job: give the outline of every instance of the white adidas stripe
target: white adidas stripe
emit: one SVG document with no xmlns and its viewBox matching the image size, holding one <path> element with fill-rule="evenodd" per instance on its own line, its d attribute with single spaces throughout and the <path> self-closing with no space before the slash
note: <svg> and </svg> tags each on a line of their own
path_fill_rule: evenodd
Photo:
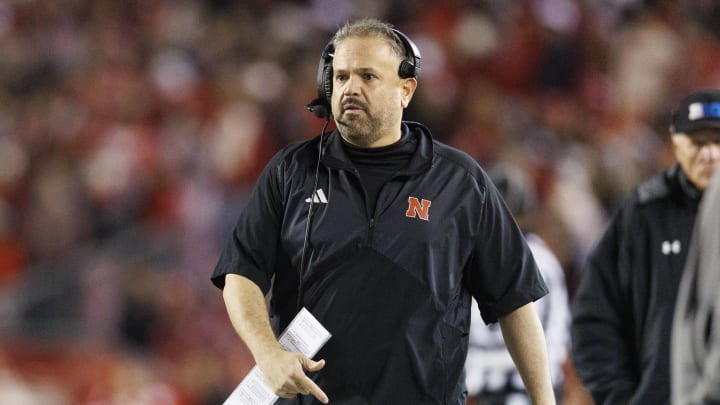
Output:
<svg viewBox="0 0 720 405">
<path fill-rule="evenodd" d="M 322 189 L 318 189 L 313 195 L 312 200 L 313 203 L 328 203 L 327 197 Z M 311 198 L 309 197 L 305 199 L 305 202 L 309 203 L 311 202 Z"/>
</svg>

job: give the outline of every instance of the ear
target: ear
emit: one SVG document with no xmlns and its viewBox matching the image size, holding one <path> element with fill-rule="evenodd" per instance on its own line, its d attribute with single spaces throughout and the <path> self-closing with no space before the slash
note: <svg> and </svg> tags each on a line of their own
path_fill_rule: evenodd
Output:
<svg viewBox="0 0 720 405">
<path fill-rule="evenodd" d="M 406 79 L 403 79 L 401 101 L 401 105 L 403 109 L 407 108 L 412 98 L 417 87 L 417 80 L 414 78 L 410 78 Z"/>
<path fill-rule="evenodd" d="M 685 140 L 682 135 L 682 134 L 675 133 L 670 135 L 670 146 L 672 153 L 676 153 L 677 149 L 681 147 L 683 145 L 681 145 Z"/>
</svg>

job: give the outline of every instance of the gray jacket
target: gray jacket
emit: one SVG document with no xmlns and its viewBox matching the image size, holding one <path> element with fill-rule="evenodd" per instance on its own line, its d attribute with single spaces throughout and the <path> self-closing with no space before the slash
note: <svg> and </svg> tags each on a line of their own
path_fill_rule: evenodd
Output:
<svg viewBox="0 0 720 405">
<path fill-rule="evenodd" d="M 720 172 L 705 192 L 699 211 L 678 296 L 673 325 L 671 359 L 672 405 L 720 404 L 720 324 L 720 236 Z"/>
</svg>

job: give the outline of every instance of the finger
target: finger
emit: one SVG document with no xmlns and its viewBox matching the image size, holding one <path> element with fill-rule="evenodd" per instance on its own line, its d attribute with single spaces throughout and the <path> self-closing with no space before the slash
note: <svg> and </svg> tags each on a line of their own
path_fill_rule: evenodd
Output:
<svg viewBox="0 0 720 405">
<path fill-rule="evenodd" d="M 325 365 L 325 361 L 326 360 L 322 359 L 318 361 L 317 362 L 306 358 L 307 359 L 303 359 L 302 364 L 304 369 L 313 372 L 318 371 L 324 367 Z"/>
<path fill-rule="evenodd" d="M 305 378 L 302 382 L 302 386 L 307 389 L 307 393 L 313 395 L 317 399 L 324 404 L 326 404 L 330 401 L 328 397 L 321 388 L 312 381 L 309 377 L 305 377 Z"/>
</svg>

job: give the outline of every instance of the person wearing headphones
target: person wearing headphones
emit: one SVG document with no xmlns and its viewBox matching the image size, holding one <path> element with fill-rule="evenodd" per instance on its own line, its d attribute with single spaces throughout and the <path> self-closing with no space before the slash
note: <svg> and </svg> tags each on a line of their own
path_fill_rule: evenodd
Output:
<svg viewBox="0 0 720 405">
<path fill-rule="evenodd" d="M 335 121 L 336 131 L 285 147 L 268 163 L 221 254 L 211 280 L 221 290 L 233 326 L 253 356 L 266 381 L 285 404 L 441 404 L 464 405 L 467 397 L 463 373 L 468 344 L 471 299 L 476 299 L 485 322 L 498 322 L 533 403 L 555 404 L 542 327 L 531 303 L 548 293 L 524 237 L 486 173 L 470 156 L 436 141 L 422 124 L 402 120 L 403 110 L 410 103 L 418 82 L 421 55 L 412 41 L 386 23 L 370 18 L 341 26 L 323 52 L 318 69 L 318 98 L 308 107 L 319 116 Z M 276 337 L 304 307 L 332 334 L 315 359 L 281 349 Z"/>
</svg>

